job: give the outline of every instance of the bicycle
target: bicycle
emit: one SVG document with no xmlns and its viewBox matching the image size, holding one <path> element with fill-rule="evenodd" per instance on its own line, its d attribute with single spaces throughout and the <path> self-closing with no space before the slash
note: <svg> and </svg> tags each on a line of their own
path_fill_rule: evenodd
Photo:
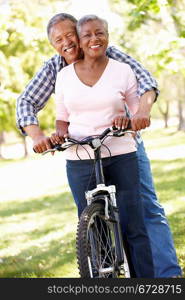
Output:
<svg viewBox="0 0 185 300">
<path fill-rule="evenodd" d="M 127 278 L 134 277 L 129 255 L 128 248 L 125 241 L 123 241 L 121 231 L 118 210 L 116 202 L 116 189 L 114 185 L 106 186 L 103 171 L 101 154 L 100 150 L 105 138 L 111 135 L 119 137 L 124 135 L 127 133 L 133 133 L 135 132 L 127 128 L 125 129 L 119 130 L 114 127 L 108 128 L 101 134 L 102 135 L 90 137 L 80 141 L 67 137 L 62 145 L 58 144 L 52 148 L 42 153 L 45 154 L 49 152 L 62 151 L 74 145 L 89 145 L 94 151 L 95 172 L 96 180 L 96 187 L 92 190 L 86 191 L 87 206 L 82 213 L 79 219 L 76 237 L 77 259 L 80 275 L 83 278 L 98 278 L 117 277 L 122 276 Z"/>
</svg>

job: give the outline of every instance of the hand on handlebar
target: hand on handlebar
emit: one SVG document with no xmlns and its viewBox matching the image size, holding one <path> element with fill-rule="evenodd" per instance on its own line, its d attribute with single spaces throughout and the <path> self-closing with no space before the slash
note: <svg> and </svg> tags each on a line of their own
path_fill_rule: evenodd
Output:
<svg viewBox="0 0 185 300">
<path fill-rule="evenodd" d="M 131 121 L 132 126 L 133 130 L 137 131 L 142 129 L 146 129 L 145 128 L 150 126 L 150 115 L 147 113 L 141 113 L 137 112 L 136 114 L 132 116 Z"/>
<path fill-rule="evenodd" d="M 43 135 L 41 136 L 40 136 L 36 138 L 34 138 L 33 143 L 33 148 L 34 152 L 38 153 L 42 153 L 47 150 L 52 149 L 52 143 L 49 137 L 47 137 Z"/>
<path fill-rule="evenodd" d="M 118 129 L 119 131 L 123 131 L 121 134 L 121 132 L 117 135 L 121 136 L 124 135 L 123 132 L 127 132 L 127 130 L 129 134 L 130 132 L 134 138 L 136 135 L 136 131 L 132 126 L 132 119 L 129 118 L 125 116 L 120 116 L 116 117 L 113 121 L 113 128 L 114 130 Z"/>
<path fill-rule="evenodd" d="M 63 144 L 65 140 L 65 138 L 69 137 L 68 136 L 66 132 L 66 134 L 62 134 L 60 131 L 57 131 L 51 135 L 50 139 L 53 145 L 59 144 Z"/>
<path fill-rule="evenodd" d="M 76 140 L 72 138 L 69 138 L 66 133 L 62 138 L 63 139 L 59 139 L 59 137 L 56 133 L 52 134 L 52 138 L 51 138 L 53 145 L 52 143 L 52 148 L 45 151 L 41 154 L 45 154 L 50 152 L 53 154 L 57 151 L 63 151 L 70 147 L 74 145 L 88 145 L 92 147 L 93 149 L 97 149 L 97 141 L 99 141 L 98 146 L 98 147 L 102 145 L 102 140 L 103 142 L 105 137 L 109 135 L 110 136 L 119 137 L 123 136 L 127 133 L 134 134 L 136 133 L 131 129 L 131 124 L 130 119 L 127 126 L 128 127 L 121 129 L 119 129 L 114 126 L 108 128 L 104 130 L 102 134 L 95 136 L 88 136 L 88 137 L 81 140 Z M 62 144 L 61 140 L 65 141 Z"/>
<path fill-rule="evenodd" d="M 116 117 L 115 117 L 113 121 L 113 126 L 121 130 L 122 129 L 127 128 L 129 124 L 130 119 L 128 117 L 121 115 Z"/>
</svg>

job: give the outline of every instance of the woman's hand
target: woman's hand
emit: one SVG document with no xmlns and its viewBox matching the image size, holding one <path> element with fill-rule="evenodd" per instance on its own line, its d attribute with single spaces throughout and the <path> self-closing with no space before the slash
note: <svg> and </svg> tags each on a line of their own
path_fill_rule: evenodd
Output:
<svg viewBox="0 0 185 300">
<path fill-rule="evenodd" d="M 68 129 L 69 123 L 61 120 L 56 120 L 56 132 L 52 134 L 50 139 L 53 145 L 60 144 L 64 143 L 64 139 L 68 136 L 67 131 L 68 133 Z"/>
<path fill-rule="evenodd" d="M 50 139 L 53 145 L 59 144 L 63 144 L 64 142 L 65 137 L 67 137 L 67 134 L 63 134 L 63 132 L 57 130 L 56 132 L 51 135 Z"/>
<path fill-rule="evenodd" d="M 115 118 L 113 121 L 113 126 L 114 126 L 119 129 L 122 129 L 127 128 L 129 122 L 129 118 L 125 116 L 121 115 L 116 117 Z"/>
</svg>

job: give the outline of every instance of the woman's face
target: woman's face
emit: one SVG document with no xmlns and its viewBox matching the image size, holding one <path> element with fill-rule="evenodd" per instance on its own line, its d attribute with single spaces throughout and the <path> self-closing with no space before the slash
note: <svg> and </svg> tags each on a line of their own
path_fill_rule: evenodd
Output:
<svg viewBox="0 0 185 300">
<path fill-rule="evenodd" d="M 89 21 L 81 26 L 81 31 L 79 36 L 80 40 L 80 46 L 84 52 L 84 56 L 88 56 L 96 58 L 105 55 L 108 44 L 108 33 L 104 25 L 101 21 L 97 20 L 91 20 L 93 21 Z"/>
</svg>

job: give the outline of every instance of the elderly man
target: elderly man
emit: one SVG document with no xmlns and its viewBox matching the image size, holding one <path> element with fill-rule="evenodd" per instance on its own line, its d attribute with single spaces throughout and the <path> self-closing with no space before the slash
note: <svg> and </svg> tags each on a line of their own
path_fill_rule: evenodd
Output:
<svg viewBox="0 0 185 300">
<path fill-rule="evenodd" d="M 28 135 L 32 138 L 35 151 L 40 153 L 52 147 L 50 138 L 44 135 L 39 126 L 37 118 L 37 113 L 43 108 L 55 89 L 56 75 L 65 66 L 78 60 L 83 54 L 81 51 L 76 31 L 76 19 L 68 14 L 63 13 L 55 15 L 49 22 L 47 29 L 48 37 L 52 46 L 54 47 L 58 54 L 49 59 L 27 86 L 25 90 L 20 96 L 17 101 L 17 124 L 24 134 Z M 141 194 L 145 212 L 145 221 L 152 251 L 154 271 L 154 277 L 177 277 L 181 275 L 181 270 L 178 264 L 172 237 L 168 223 L 163 209 L 157 200 L 151 174 L 150 163 L 146 155 L 142 139 L 138 135 L 137 140 L 138 146 L 137 153 L 141 180 L 140 184 L 141 190 Z M 156 81 L 152 78 L 149 72 L 144 69 L 139 63 L 129 56 L 121 52 L 114 47 L 107 47 L 107 56 L 121 62 L 128 63 L 134 72 L 138 82 L 138 94 L 140 97 L 140 102 L 138 110 L 132 117 L 131 121 L 133 130 L 140 130 L 150 126 L 150 111 L 158 93 Z"/>
</svg>

